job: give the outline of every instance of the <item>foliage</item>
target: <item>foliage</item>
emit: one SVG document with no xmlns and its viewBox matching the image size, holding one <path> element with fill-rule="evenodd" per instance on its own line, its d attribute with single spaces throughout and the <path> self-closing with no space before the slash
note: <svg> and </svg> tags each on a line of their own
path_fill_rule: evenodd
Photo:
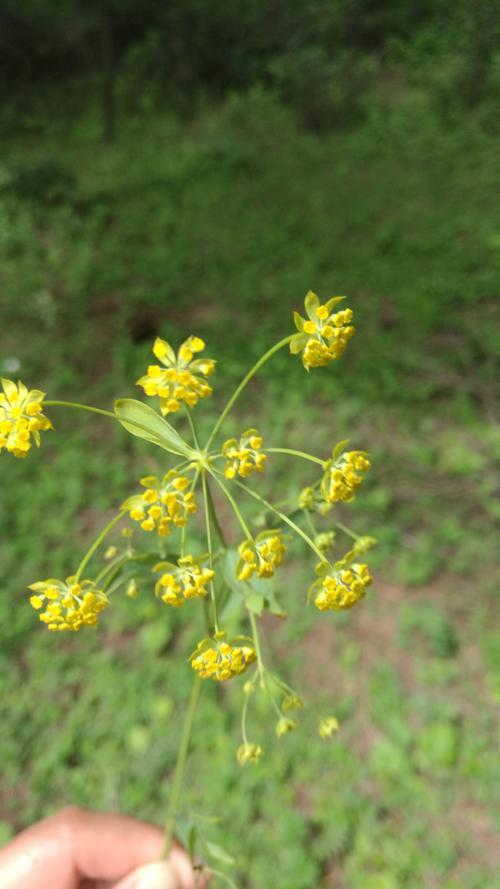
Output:
<svg viewBox="0 0 500 889">
<path fill-rule="evenodd" d="M 376 484 L 367 479 L 362 518 L 352 503 L 353 526 L 381 528 L 373 560 L 379 580 L 362 615 L 337 620 L 335 633 L 316 636 L 308 611 L 293 632 L 272 617 L 265 633 L 286 650 L 289 673 L 299 688 L 317 677 L 323 691 L 317 705 L 333 707 L 342 727 L 332 741 L 310 749 L 293 733 L 264 757 L 259 772 L 241 771 L 233 757 L 240 703 L 229 689 L 224 717 L 213 689 L 201 699 L 200 727 L 221 723 L 223 732 L 196 735 L 186 806 L 205 815 L 225 815 L 208 829 L 213 841 L 236 852 L 235 876 L 243 886 L 268 885 L 270 860 L 277 889 L 308 889 L 314 883 L 356 889 L 415 889 L 436 884 L 451 889 L 497 888 L 495 821 L 499 783 L 494 706 L 500 695 L 500 654 L 494 623 L 498 580 L 492 523 L 498 521 L 497 292 L 499 249 L 497 143 L 473 112 L 444 127 L 416 80 L 413 89 L 387 101 L 371 95 L 365 122 L 353 131 L 315 136 L 298 130 L 288 109 L 262 88 L 230 97 L 218 108 L 206 106 L 188 127 L 165 115 L 127 116 L 112 147 L 97 145 L 100 125 L 94 109 L 70 128 L 67 120 L 42 121 L 37 139 L 22 142 L 22 163 L 30 173 L 18 189 L 20 142 L 13 132 L 4 149 L 0 206 L 2 376 L 21 376 L 62 397 L 79 388 L 104 408 L 142 372 L 154 333 L 176 340 L 187 318 L 211 343 L 234 379 L 251 365 L 268 337 L 278 332 L 290 295 L 311 286 L 348 293 L 362 318 L 363 340 L 346 357 L 349 392 L 333 374 L 330 388 L 302 408 L 284 363 L 253 392 L 252 415 L 240 414 L 241 424 L 272 425 L 273 433 L 298 448 L 305 438 L 327 458 L 331 439 L 341 439 L 354 424 L 360 433 L 352 448 L 370 439 Z M 189 667 L 171 668 L 190 639 L 182 614 L 158 623 L 161 603 L 141 598 L 118 606 L 102 633 L 57 647 L 39 631 L 22 591 L 44 569 L 66 577 L 80 551 L 123 496 L 128 477 L 142 472 L 147 446 L 113 429 L 97 418 L 90 428 L 75 416 L 56 422 L 64 449 L 46 442 L 44 459 L 0 466 L 0 758 L 0 837 L 70 800 L 161 819 L 176 748 L 176 732 L 187 695 Z M 32 186 L 31 173 L 48 162 L 65 187 Z M 292 591 L 306 584 L 299 563 L 291 569 L 285 607 L 296 608 Z M 300 480 L 277 469 L 275 481 L 286 499 Z M 328 411 L 328 437 L 318 420 Z"/>
</svg>

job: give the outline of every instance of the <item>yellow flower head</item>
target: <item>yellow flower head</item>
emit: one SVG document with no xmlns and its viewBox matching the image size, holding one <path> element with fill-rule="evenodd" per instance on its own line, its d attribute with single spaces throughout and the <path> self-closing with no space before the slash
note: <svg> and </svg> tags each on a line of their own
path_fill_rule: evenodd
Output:
<svg viewBox="0 0 500 889">
<path fill-rule="evenodd" d="M 229 479 L 235 478 L 236 474 L 243 478 L 250 476 L 255 471 L 262 471 L 267 457 L 261 450 L 263 442 L 262 438 L 256 429 L 248 429 L 242 435 L 239 440 L 232 438 L 223 443 L 222 452 L 226 459 L 225 476 Z"/>
<path fill-rule="evenodd" d="M 319 718 L 318 727 L 318 732 L 321 738 L 326 740 L 331 737 L 335 732 L 339 731 L 340 726 L 337 718 L 333 716 Z"/>
<path fill-rule="evenodd" d="M 30 390 L 20 381 L 16 384 L 10 380 L 1 379 L 3 393 L 0 391 L 0 451 L 4 448 L 15 456 L 20 458 L 25 457 L 31 446 L 31 436 L 38 448 L 40 444 L 40 431 L 45 431 L 53 428 L 51 421 L 43 413 L 42 403 L 46 393 L 38 390 Z"/>
<path fill-rule="evenodd" d="M 215 572 L 208 568 L 202 568 L 191 554 L 178 559 L 177 565 L 163 560 L 155 566 L 153 571 L 162 573 L 155 586 L 156 594 L 162 601 L 175 607 L 183 605 L 185 600 L 205 597 L 208 593 L 205 585 L 214 578 Z"/>
<path fill-rule="evenodd" d="M 348 564 L 345 559 L 338 562 L 332 567 L 325 562 L 318 565 L 317 572 L 320 576 L 311 586 L 308 593 L 309 597 L 314 596 L 314 603 L 320 611 L 333 610 L 343 610 L 353 607 L 365 594 L 366 588 L 372 581 L 367 565 L 359 563 Z"/>
<path fill-rule="evenodd" d="M 108 600 L 105 593 L 96 588 L 94 582 L 89 580 L 77 581 L 75 576 L 71 576 L 64 581 L 53 579 L 37 582 L 28 587 L 35 593 L 30 598 L 30 603 L 35 609 L 40 611 L 39 617 L 41 621 L 47 624 L 49 630 L 54 631 L 70 630 L 75 631 L 80 629 L 84 626 L 95 626 L 100 612 L 107 606 Z"/>
<path fill-rule="evenodd" d="M 352 321 L 353 314 L 351 309 L 347 308 L 332 314 L 332 310 L 344 297 L 333 297 L 324 304 L 320 304 L 318 296 L 310 290 L 305 298 L 305 308 L 308 319 L 303 318 L 299 313 L 294 312 L 294 322 L 299 332 L 293 338 L 290 344 L 292 354 L 302 353 L 303 366 L 307 369 L 327 365 L 333 360 L 340 357 L 355 331 Z"/>
<path fill-rule="evenodd" d="M 345 451 L 336 456 L 334 448 L 332 459 L 324 464 L 324 473 L 320 487 L 322 496 L 327 503 L 333 503 L 339 501 L 348 502 L 352 500 L 358 487 L 362 484 L 365 472 L 369 469 L 371 465 L 365 452 L 359 451 Z"/>
<path fill-rule="evenodd" d="M 160 536 L 167 536 L 172 531 L 172 526 L 181 527 L 187 524 L 188 516 L 194 513 L 197 507 L 194 492 L 185 490 L 190 486 L 190 481 L 187 477 L 179 475 L 173 470 L 169 470 L 161 480 L 154 476 L 146 477 L 140 480 L 141 485 L 146 489 L 143 494 L 133 495 L 124 502 L 122 508 L 129 510 L 130 517 L 141 524 L 142 528 L 146 531 L 157 531 Z"/>
<path fill-rule="evenodd" d="M 285 535 L 279 530 L 266 530 L 257 535 L 256 540 L 248 539 L 242 542 L 238 549 L 240 557 L 236 567 L 237 578 L 241 580 L 249 580 L 255 572 L 260 578 L 267 578 L 273 575 L 277 567 L 281 564 L 286 548 L 284 544 Z"/>
<path fill-rule="evenodd" d="M 245 743 L 240 745 L 236 753 L 236 757 L 239 764 L 243 766 L 249 763 L 257 763 L 261 757 L 262 749 L 260 746 L 253 743 Z"/>
<path fill-rule="evenodd" d="M 194 358 L 195 354 L 204 350 L 205 344 L 201 338 L 191 335 L 179 348 L 177 355 L 167 341 L 157 338 L 153 346 L 153 353 L 162 365 L 150 365 L 146 373 L 136 383 L 144 389 L 146 396 L 159 396 L 161 414 L 166 415 L 179 410 L 183 401 L 190 407 L 194 407 L 200 398 L 210 396 L 213 391 L 204 378 L 208 376 L 214 371 L 215 363 L 213 359 Z"/>
<path fill-rule="evenodd" d="M 214 640 L 203 640 L 198 646 L 191 660 L 191 665 L 201 678 L 211 678 L 217 681 L 225 681 L 236 675 L 242 674 L 256 658 L 254 649 L 249 645 L 232 645 L 220 639 Z"/>
<path fill-rule="evenodd" d="M 282 717 L 276 725 L 275 729 L 277 737 L 279 738 L 283 736 L 296 729 L 299 723 L 297 721 L 287 717 Z"/>
<path fill-rule="evenodd" d="M 297 709 L 301 709 L 303 706 L 303 701 L 296 695 L 291 693 L 286 695 L 282 703 L 282 708 L 284 711 L 288 711 Z"/>
</svg>

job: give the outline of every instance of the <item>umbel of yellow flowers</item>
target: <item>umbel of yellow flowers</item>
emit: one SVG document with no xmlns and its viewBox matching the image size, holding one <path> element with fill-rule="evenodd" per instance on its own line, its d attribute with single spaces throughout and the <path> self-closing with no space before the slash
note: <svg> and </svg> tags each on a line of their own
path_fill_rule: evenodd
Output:
<svg viewBox="0 0 500 889">
<path fill-rule="evenodd" d="M 356 331 L 352 323 L 353 315 L 352 310 L 348 308 L 334 313 L 332 309 L 346 297 L 340 296 L 331 298 L 325 304 L 321 304 L 318 296 L 313 291 L 309 291 L 305 299 L 305 307 L 308 319 L 304 319 L 298 312 L 293 313 L 296 327 L 299 332 L 291 342 L 290 348 L 293 353 L 302 353 L 302 360 L 305 368 L 325 366 L 342 354 L 347 344 Z"/>
<path fill-rule="evenodd" d="M 36 610 L 40 610 L 39 619 L 46 624 L 49 630 L 56 631 L 70 630 L 75 631 L 84 626 L 96 626 L 98 614 L 106 607 L 108 600 L 105 593 L 96 588 L 95 583 L 90 580 L 78 581 L 75 576 L 70 576 L 65 582 L 55 579 L 49 579 L 31 584 L 29 588 L 34 592 L 30 599 L 30 603 Z"/>
<path fill-rule="evenodd" d="M 129 510 L 130 518 L 140 523 L 143 530 L 151 532 L 156 530 L 160 536 L 168 536 L 172 530 L 172 525 L 176 527 L 183 527 L 187 524 L 188 516 L 196 512 L 197 507 L 194 492 L 185 490 L 192 484 L 187 477 L 178 474 L 173 470 L 169 470 L 161 480 L 154 476 L 149 476 L 140 480 L 140 484 L 146 488 L 143 494 L 133 495 L 124 502 L 121 508 Z"/>
<path fill-rule="evenodd" d="M 1 384 L 3 391 L 0 395 L 0 450 L 5 449 L 17 457 L 24 457 L 31 448 L 31 438 L 35 441 L 36 446 L 40 446 L 40 431 L 45 431 L 53 428 L 51 422 L 43 413 L 42 403 L 45 395 L 41 390 L 30 390 L 20 381 L 17 385 L 12 381 L 1 378 Z"/>
<path fill-rule="evenodd" d="M 250 645 L 232 645 L 223 639 L 216 639 L 215 645 L 210 644 L 207 640 L 202 641 L 199 645 L 191 660 L 191 664 L 194 670 L 199 673 L 201 678 L 211 678 L 221 681 L 225 681 L 244 672 L 250 664 L 256 660 L 256 654 L 254 648 Z"/>
<path fill-rule="evenodd" d="M 167 341 L 157 338 L 153 347 L 153 353 L 163 366 L 149 365 L 147 372 L 136 383 L 143 388 L 146 395 L 159 397 L 161 412 L 164 416 L 179 410 L 182 402 L 193 408 L 200 398 L 206 397 L 212 394 L 212 389 L 204 379 L 215 371 L 215 361 L 211 359 L 195 359 L 194 355 L 204 350 L 205 344 L 201 338 L 190 335 L 179 348 L 177 355 Z"/>
</svg>

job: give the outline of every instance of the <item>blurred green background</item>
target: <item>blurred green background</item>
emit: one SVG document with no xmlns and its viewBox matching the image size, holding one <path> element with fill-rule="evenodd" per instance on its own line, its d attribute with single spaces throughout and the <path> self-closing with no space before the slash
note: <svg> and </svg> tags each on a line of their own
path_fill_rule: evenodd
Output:
<svg viewBox="0 0 500 889">
<path fill-rule="evenodd" d="M 266 707 L 255 713 L 252 734 L 266 749 L 260 767 L 241 770 L 235 762 L 242 684 L 204 689 L 187 780 L 186 807 L 223 818 L 206 831 L 237 859 L 231 873 L 240 887 L 268 887 L 271 861 L 274 889 L 422 889 L 500 888 L 498 713 L 500 674 L 498 619 L 499 421 L 500 269 L 499 2 L 374 0 L 173 0 L 169 3 L 60 0 L 5 1 L 0 12 L 1 101 L 0 212 L 0 372 L 59 397 L 109 407 L 114 396 L 133 396 L 157 333 L 176 344 L 191 332 L 203 337 L 218 363 L 213 400 L 196 408 L 203 426 L 259 353 L 290 330 L 291 314 L 310 287 L 324 297 L 346 292 L 359 330 L 341 361 L 306 375 L 287 354 L 278 355 L 242 399 L 226 431 L 258 425 L 268 444 L 311 449 L 322 456 L 342 437 L 373 455 L 373 469 L 356 502 L 338 510 L 338 518 L 380 541 L 370 560 L 376 580 L 366 601 L 347 616 L 312 614 L 303 596 L 313 565 L 299 547 L 285 574 L 281 596 L 291 618 L 264 620 L 265 647 L 311 703 L 339 716 L 342 731 L 326 745 L 315 736 L 314 718 L 277 744 Z M 45 576 L 65 576 L 140 475 L 157 469 L 156 454 L 105 422 L 52 411 L 57 428 L 25 462 L 0 455 L 0 838 L 70 801 L 162 821 L 190 677 L 185 657 L 200 631 L 189 614 L 168 613 L 145 587 L 135 601 L 124 598 L 104 615 L 99 631 L 56 638 L 46 633 L 27 603 L 26 584 Z M 309 481 L 308 470 L 275 458 L 258 488 L 279 500 Z"/>
</svg>

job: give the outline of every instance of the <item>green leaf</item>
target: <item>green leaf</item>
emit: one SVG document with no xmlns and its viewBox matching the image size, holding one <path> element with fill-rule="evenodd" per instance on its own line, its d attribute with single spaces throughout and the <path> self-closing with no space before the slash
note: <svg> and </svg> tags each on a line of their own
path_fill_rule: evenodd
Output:
<svg viewBox="0 0 500 889">
<path fill-rule="evenodd" d="M 317 309 L 320 304 L 319 297 L 313 291 L 309 291 L 306 295 L 305 300 L 305 308 L 308 315 L 311 320 L 315 320 L 316 318 L 315 310 Z"/>
<path fill-rule="evenodd" d="M 297 312 L 295 310 L 293 314 L 294 322 L 296 327 L 299 332 L 303 332 L 305 322 L 301 315 Z"/>
<path fill-rule="evenodd" d="M 193 456 L 193 451 L 171 425 L 159 414 L 146 404 L 134 399 L 120 399 L 115 402 L 115 412 L 121 424 L 130 434 L 151 442 L 171 453 L 187 457 Z"/>
<path fill-rule="evenodd" d="M 337 443 L 337 444 L 332 451 L 332 457 L 334 461 L 336 461 L 349 444 L 349 439 L 345 439 Z"/>
<path fill-rule="evenodd" d="M 283 619 L 287 617 L 287 612 L 283 608 L 277 599 L 273 585 L 274 584 L 269 584 L 269 589 L 266 594 L 266 600 L 269 611 L 278 617 L 283 618 Z"/>
<path fill-rule="evenodd" d="M 245 605 L 250 611 L 260 617 L 265 605 L 265 601 L 264 596 L 260 593 L 252 591 L 245 597 Z"/>
<path fill-rule="evenodd" d="M 337 304 L 342 301 L 346 299 L 346 297 L 344 296 L 337 296 L 329 299 L 325 304 L 329 312 L 331 312 L 331 309 Z"/>
<path fill-rule="evenodd" d="M 220 846 L 216 844 L 206 840 L 205 844 L 208 855 L 215 860 L 227 865 L 235 865 L 235 859 Z"/>
<path fill-rule="evenodd" d="M 297 354 L 303 349 L 307 342 L 309 338 L 307 334 L 298 334 L 294 336 L 290 342 L 290 352 L 293 354 Z"/>
<path fill-rule="evenodd" d="M 196 826 L 192 825 L 189 831 L 188 838 L 188 853 L 193 864 L 196 852 L 197 830 Z"/>
</svg>

